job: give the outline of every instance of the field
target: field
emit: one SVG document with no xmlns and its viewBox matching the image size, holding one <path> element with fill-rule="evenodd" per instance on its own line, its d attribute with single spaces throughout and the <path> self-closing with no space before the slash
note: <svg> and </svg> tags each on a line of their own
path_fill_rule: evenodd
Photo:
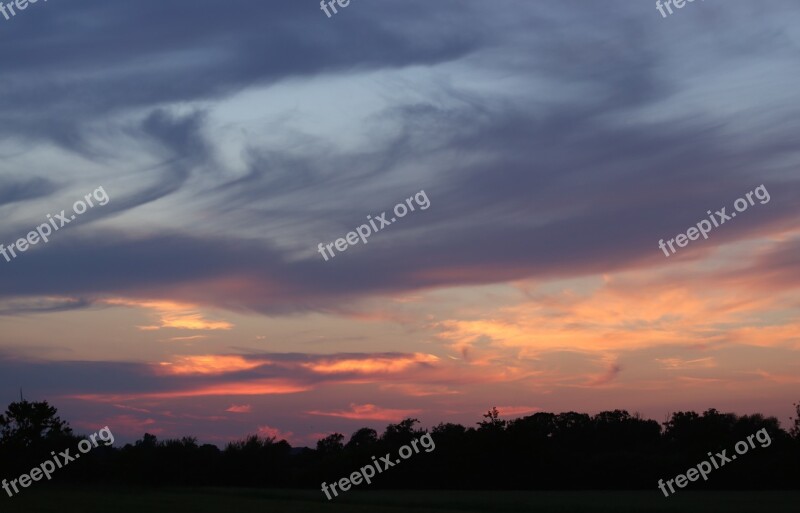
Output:
<svg viewBox="0 0 800 513">
<path fill-rule="evenodd" d="M 161 490 L 125 488 L 110 490 L 30 488 L 14 498 L 2 497 L 0 508 L 4 513 L 183 513 L 323 513 L 399 513 L 404 512 L 427 513 L 460 513 L 475 512 L 508 513 L 651 513 L 669 512 L 772 513 L 797 513 L 800 502 L 800 492 L 698 492 L 682 491 L 673 497 L 665 498 L 657 491 L 613 492 L 584 491 L 574 492 L 522 492 L 400 491 L 350 492 L 329 503 L 321 492 L 305 491 L 237 489 L 165 489 Z"/>
</svg>

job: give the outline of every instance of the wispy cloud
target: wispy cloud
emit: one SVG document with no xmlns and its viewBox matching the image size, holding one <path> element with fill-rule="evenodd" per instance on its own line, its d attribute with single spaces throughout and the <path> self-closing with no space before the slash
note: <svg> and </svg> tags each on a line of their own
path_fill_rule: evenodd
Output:
<svg viewBox="0 0 800 513">
<path fill-rule="evenodd" d="M 168 328 L 191 330 L 229 330 L 234 327 L 231 323 L 224 321 L 212 321 L 205 318 L 197 309 L 196 305 L 166 301 L 132 300 L 128 299 L 114 298 L 103 301 L 110 305 L 143 308 L 155 311 L 161 320 L 159 325 L 138 326 L 139 330 L 150 331 Z"/>
<path fill-rule="evenodd" d="M 227 355 L 203 355 L 201 356 L 183 356 L 177 357 L 171 362 L 161 362 L 159 365 L 159 370 L 168 374 L 184 375 L 197 374 L 222 374 L 257 368 L 266 362 L 255 360 L 248 360 L 241 356 Z"/>
<path fill-rule="evenodd" d="M 420 409 L 395 409 L 379 407 L 373 404 L 351 404 L 349 409 L 342 410 L 322 411 L 316 410 L 305 412 L 312 415 L 336 417 L 348 419 L 367 420 L 398 421 L 413 415 L 420 413 Z"/>
<path fill-rule="evenodd" d="M 234 383 L 222 383 L 210 386 L 203 386 L 192 389 L 170 390 L 161 392 L 117 394 L 79 394 L 66 396 L 75 399 L 98 402 L 115 402 L 137 400 L 164 399 L 172 399 L 211 396 L 235 396 L 285 394 L 293 394 L 309 390 L 311 386 L 295 383 L 287 380 L 271 379 L 263 379 Z"/>
<path fill-rule="evenodd" d="M 301 365 L 315 372 L 322 374 L 355 373 L 371 374 L 380 373 L 395 373 L 404 371 L 413 365 L 422 364 L 430 364 L 438 362 L 439 358 L 433 355 L 419 353 L 408 356 L 397 355 L 393 356 L 353 359 L 322 360 Z"/>
<path fill-rule="evenodd" d="M 277 428 L 266 425 L 258 426 L 258 434 L 265 437 L 272 438 L 279 440 L 285 440 L 293 444 L 294 433 L 290 431 L 285 432 Z"/>
<path fill-rule="evenodd" d="M 541 410 L 541 408 L 530 406 L 496 406 L 497 409 L 501 416 L 517 416 L 527 414 L 534 413 Z"/>
<path fill-rule="evenodd" d="M 707 357 L 705 358 L 701 358 L 688 360 L 679 358 L 669 358 L 657 359 L 664 367 L 670 370 L 680 370 L 696 368 L 713 368 L 718 365 L 713 357 Z"/>
</svg>

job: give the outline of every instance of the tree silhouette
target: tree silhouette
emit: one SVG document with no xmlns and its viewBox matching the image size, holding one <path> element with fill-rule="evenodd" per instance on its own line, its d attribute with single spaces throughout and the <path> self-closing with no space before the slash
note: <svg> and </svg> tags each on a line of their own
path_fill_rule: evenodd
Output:
<svg viewBox="0 0 800 513">
<path fill-rule="evenodd" d="M 63 449 L 77 441 L 67 423 L 58 417 L 56 408 L 45 402 L 31 402 L 22 400 L 10 404 L 4 414 L 0 415 L 0 470 L 13 474 L 30 468 L 48 457 L 51 451 Z"/>
<path fill-rule="evenodd" d="M 484 430 L 495 431 L 504 429 L 506 425 L 506 421 L 499 419 L 500 413 L 496 407 L 492 407 L 487 413 L 482 416 L 487 420 L 476 423 L 479 425 L 479 429 Z"/>
<path fill-rule="evenodd" d="M 372 449 L 374 448 L 378 441 L 377 431 L 370 428 L 362 428 L 352 434 L 350 439 L 344 447 L 350 450 L 361 452 Z"/>
<path fill-rule="evenodd" d="M 67 422 L 61 420 L 57 415 L 57 409 L 46 402 L 30 402 L 24 400 L 11 403 L 4 414 L 0 416 L 0 444 L 23 448 L 40 445 L 45 441 L 63 440 L 72 437 L 72 431 Z"/>
<path fill-rule="evenodd" d="M 795 403 L 794 405 L 796 412 L 796 417 L 790 417 L 791 420 L 793 420 L 793 425 L 790 430 L 789 433 L 792 437 L 796 439 L 800 439 L 800 403 Z"/>
<path fill-rule="evenodd" d="M 421 421 L 415 418 L 407 418 L 397 424 L 389 424 L 380 439 L 391 448 L 395 448 L 408 443 L 417 436 L 422 434 L 423 432 L 415 430 L 414 426 Z"/>
<path fill-rule="evenodd" d="M 485 489 L 508 490 L 552 489 L 653 489 L 658 479 L 674 476 L 709 458 L 708 453 L 727 449 L 730 457 L 733 445 L 760 433 L 746 454 L 707 481 L 693 484 L 699 489 L 798 489 L 800 478 L 800 403 L 793 405 L 797 415 L 786 432 L 775 418 L 756 413 L 742 416 L 710 409 L 701 414 L 691 411 L 674 413 L 663 425 L 623 410 L 603 411 L 592 415 L 574 412 L 551 413 L 541 412 L 508 421 L 501 419 L 497 407 L 490 409 L 474 427 L 443 422 L 429 431 L 436 450 L 418 452 L 375 478 L 369 487 L 405 489 Z M 370 426 L 355 430 L 345 446 L 342 433 L 333 433 L 317 441 L 316 448 L 292 448 L 287 442 L 253 435 L 228 443 L 224 450 L 189 437 L 161 440 L 146 432 L 141 439 L 120 448 L 100 446 L 81 457 L 80 462 L 60 470 L 56 479 L 79 483 L 164 486 L 313 487 L 340 478 L 388 453 L 394 461 L 401 446 L 409 446 L 427 433 L 413 417 L 387 426 L 381 435 Z M 78 439 L 49 403 L 12 403 L 0 418 L 0 475 L 19 475 L 50 458 L 50 450 L 75 449 Z"/>
<path fill-rule="evenodd" d="M 337 454 L 341 452 L 344 447 L 343 443 L 344 435 L 338 433 L 334 433 L 322 439 L 317 442 L 317 451 L 325 455 Z"/>
</svg>

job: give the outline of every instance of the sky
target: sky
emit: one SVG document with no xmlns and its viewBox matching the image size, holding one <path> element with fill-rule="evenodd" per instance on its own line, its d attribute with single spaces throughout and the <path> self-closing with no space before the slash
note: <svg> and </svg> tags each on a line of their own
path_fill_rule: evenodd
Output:
<svg viewBox="0 0 800 513">
<path fill-rule="evenodd" d="M 473 425 L 494 405 L 507 420 L 539 411 L 595 413 L 619 407 L 662 422 L 674 411 L 709 409 L 775 415 L 785 423 L 800 397 L 800 227 L 797 223 L 800 192 L 800 60 L 800 8 L 794 0 L 694 2 L 664 18 L 650 1 L 354 0 L 329 18 L 314 0 L 151 1 L 64 0 L 31 4 L 0 24 L 0 241 L 6 248 L 27 237 L 13 258 L 0 258 L 0 401 L 47 400 L 81 433 L 108 425 L 122 443 L 150 433 L 162 438 L 189 436 L 220 445 L 256 432 L 308 447 L 327 434 L 418 418 L 424 428 L 448 421 Z M 334 242 L 385 213 L 395 221 L 341 252 Z M 713 217 L 708 237 L 675 238 Z M 417 208 L 403 216 L 395 215 L 398 202 Z M 675 239 L 674 253 L 658 244 Z"/>
</svg>

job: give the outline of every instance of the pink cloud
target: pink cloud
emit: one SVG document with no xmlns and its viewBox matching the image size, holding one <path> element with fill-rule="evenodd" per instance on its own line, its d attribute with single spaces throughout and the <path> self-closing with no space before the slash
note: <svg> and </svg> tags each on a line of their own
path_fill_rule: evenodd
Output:
<svg viewBox="0 0 800 513">
<path fill-rule="evenodd" d="M 443 385 L 426 385 L 404 384 L 386 384 L 380 386 L 380 390 L 392 391 L 396 391 L 402 394 L 414 397 L 420 397 L 440 395 L 457 395 L 463 393 L 457 390 L 453 390 Z"/>
<path fill-rule="evenodd" d="M 542 410 L 541 408 L 529 406 L 498 406 L 497 409 L 501 416 L 506 416 L 519 415 L 538 412 Z"/>
<path fill-rule="evenodd" d="M 258 426 L 258 434 L 265 437 L 273 438 L 279 441 L 281 440 L 285 440 L 291 443 L 294 433 L 290 431 L 284 432 L 277 428 L 266 425 L 263 426 Z"/>
<path fill-rule="evenodd" d="M 329 416 L 349 419 L 366 420 L 398 421 L 420 412 L 422 410 L 414 409 L 405 410 L 403 409 L 396 409 L 382 408 L 372 404 L 366 404 L 360 405 L 354 404 L 350 404 L 350 410 L 326 411 L 309 411 L 305 413 L 313 415 Z"/>
<path fill-rule="evenodd" d="M 236 405 L 234 404 L 229 407 L 224 411 L 235 413 L 249 413 L 253 410 L 252 409 L 251 405 L 248 404 L 244 405 Z"/>
</svg>

